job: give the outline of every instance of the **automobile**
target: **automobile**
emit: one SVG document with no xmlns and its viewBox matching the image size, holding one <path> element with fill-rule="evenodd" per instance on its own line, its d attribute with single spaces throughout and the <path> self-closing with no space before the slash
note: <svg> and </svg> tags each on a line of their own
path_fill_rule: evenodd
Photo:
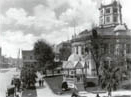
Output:
<svg viewBox="0 0 131 97">
<path fill-rule="evenodd" d="M 6 97 L 11 96 L 9 95 L 14 95 L 15 91 L 15 86 L 13 85 L 9 85 L 8 87 L 7 85 Z"/>
<path fill-rule="evenodd" d="M 94 97 L 94 94 L 86 91 L 79 91 L 77 92 L 73 92 L 71 96 L 72 97 Z"/>
</svg>

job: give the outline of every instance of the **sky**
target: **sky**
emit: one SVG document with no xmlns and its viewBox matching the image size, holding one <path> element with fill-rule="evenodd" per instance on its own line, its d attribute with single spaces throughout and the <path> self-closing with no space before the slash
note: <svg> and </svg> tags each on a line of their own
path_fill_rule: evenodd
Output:
<svg viewBox="0 0 131 97">
<path fill-rule="evenodd" d="M 57 44 L 63 41 L 70 39 L 74 33 L 74 25 L 75 27 L 75 33 L 79 34 L 78 33 L 86 29 L 91 29 L 92 24 L 99 24 L 99 13 L 98 9 L 101 3 L 107 4 L 111 2 L 113 0 L 0 0 L 0 46 L 2 49 L 2 53 L 4 56 L 17 58 L 19 48 L 20 49 L 23 50 L 28 50 L 33 49 L 33 46 L 35 42 L 39 39 L 44 39 L 48 41 L 52 44 Z M 131 27 L 131 15 L 130 11 L 131 7 L 131 0 L 118 0 L 120 1 L 122 5 L 122 9 L 123 21 L 127 24 L 130 29 Z"/>
</svg>

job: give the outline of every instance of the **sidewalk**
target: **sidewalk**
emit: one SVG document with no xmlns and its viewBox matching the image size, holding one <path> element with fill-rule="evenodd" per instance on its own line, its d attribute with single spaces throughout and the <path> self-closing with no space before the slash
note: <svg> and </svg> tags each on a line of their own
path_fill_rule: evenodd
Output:
<svg viewBox="0 0 131 97">
<path fill-rule="evenodd" d="M 71 97 L 71 95 L 57 95 L 52 92 L 52 90 L 51 90 L 46 82 L 44 82 L 44 86 L 43 87 L 39 87 L 37 82 L 36 86 L 37 96 L 38 97 Z"/>
</svg>

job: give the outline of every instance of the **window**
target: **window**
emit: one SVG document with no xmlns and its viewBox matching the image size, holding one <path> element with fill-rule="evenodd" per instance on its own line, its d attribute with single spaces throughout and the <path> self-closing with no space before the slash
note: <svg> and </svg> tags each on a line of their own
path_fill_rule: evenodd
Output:
<svg viewBox="0 0 131 97">
<path fill-rule="evenodd" d="M 101 10 L 101 15 L 103 15 L 103 10 Z"/>
<path fill-rule="evenodd" d="M 113 55 L 115 51 L 115 45 L 114 44 L 110 44 L 110 51 Z"/>
<path fill-rule="evenodd" d="M 103 24 L 103 19 L 101 17 L 101 24 Z"/>
<path fill-rule="evenodd" d="M 76 54 L 78 54 L 78 45 L 76 48 Z"/>
<path fill-rule="evenodd" d="M 117 8 L 113 8 L 113 13 L 117 13 L 118 12 Z"/>
<path fill-rule="evenodd" d="M 74 71 L 71 71 L 71 74 L 74 74 Z"/>
<path fill-rule="evenodd" d="M 110 8 L 107 8 L 106 11 L 106 13 L 110 13 Z"/>
<path fill-rule="evenodd" d="M 106 17 L 106 22 L 109 23 L 110 21 L 110 17 Z"/>
<path fill-rule="evenodd" d="M 26 58 L 26 56 L 23 56 L 24 61 Z"/>
<path fill-rule="evenodd" d="M 84 47 L 82 45 L 81 52 L 82 56 L 84 53 Z"/>
<path fill-rule="evenodd" d="M 126 52 L 127 54 L 131 53 L 131 45 L 129 44 L 127 44 L 126 47 Z"/>
<path fill-rule="evenodd" d="M 104 44 L 104 52 L 107 53 L 108 51 L 108 44 Z"/>
<path fill-rule="evenodd" d="M 118 21 L 117 16 L 114 16 L 113 21 L 116 22 Z"/>
<path fill-rule="evenodd" d="M 88 60 L 87 67 L 89 70 L 89 62 Z"/>
<path fill-rule="evenodd" d="M 33 59 L 32 55 L 31 57 L 30 55 L 30 59 Z"/>
</svg>

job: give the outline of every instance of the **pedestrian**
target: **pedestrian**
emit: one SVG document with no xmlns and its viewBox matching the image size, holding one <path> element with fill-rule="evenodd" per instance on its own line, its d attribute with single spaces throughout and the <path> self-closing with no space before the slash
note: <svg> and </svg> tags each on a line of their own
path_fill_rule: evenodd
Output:
<svg viewBox="0 0 131 97">
<path fill-rule="evenodd" d="M 100 97 L 98 93 L 96 96 L 96 97 Z"/>
<path fill-rule="evenodd" d="M 44 85 L 44 79 L 42 77 L 41 81 L 43 87 Z"/>
<path fill-rule="evenodd" d="M 41 78 L 39 81 L 39 86 L 41 86 Z"/>
<path fill-rule="evenodd" d="M 21 82 L 19 78 L 17 85 L 18 91 L 20 91 Z"/>
</svg>

